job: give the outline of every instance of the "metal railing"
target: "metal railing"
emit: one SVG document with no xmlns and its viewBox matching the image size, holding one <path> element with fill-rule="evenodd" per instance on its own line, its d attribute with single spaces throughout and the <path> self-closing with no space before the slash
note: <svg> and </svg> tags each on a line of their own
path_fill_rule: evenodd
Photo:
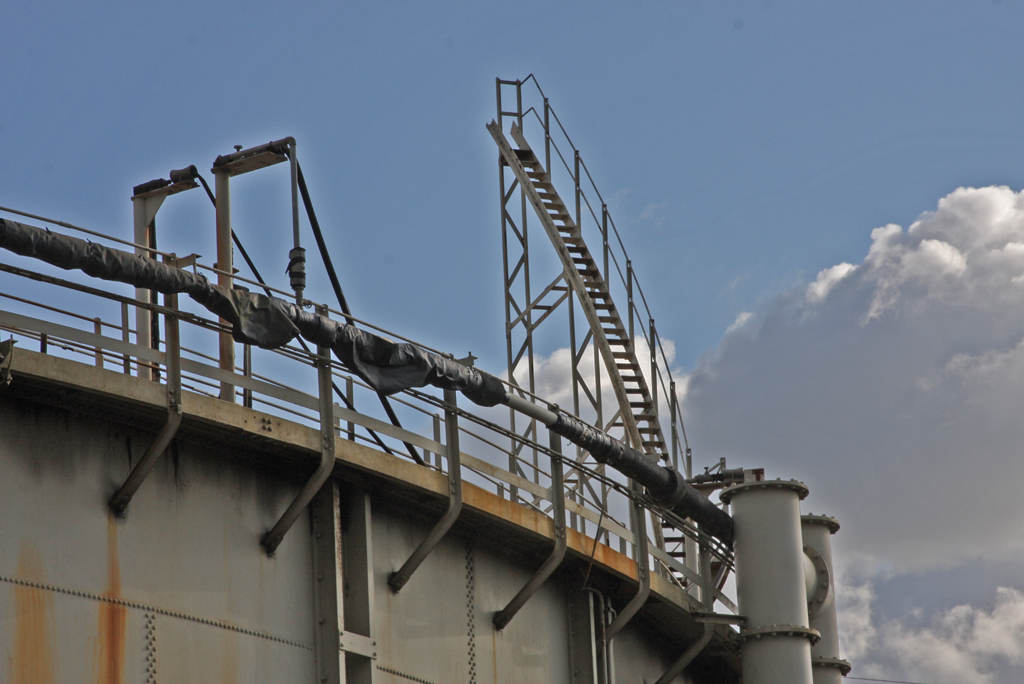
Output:
<svg viewBox="0 0 1024 684">
<path fill-rule="evenodd" d="M 167 327 L 167 320 L 177 320 L 182 341 L 179 357 L 182 389 L 217 399 L 224 384 L 231 385 L 240 404 L 311 427 L 319 427 L 321 400 L 315 354 L 291 344 L 275 351 L 243 347 L 243 366 L 230 371 L 219 367 L 215 354 L 225 326 L 183 296 L 178 308 L 137 300 L 131 287 L 103 282 L 104 290 L 82 274 L 60 272 L 36 261 L 3 252 L 0 258 L 0 329 L 22 347 L 87 363 L 112 372 L 138 376 L 140 369 L 154 369 L 153 380 L 138 378 L 139 382 L 166 383 L 169 357 L 166 346 L 157 341 L 152 348 L 138 344 L 136 330 L 132 328 L 130 311 L 138 307 L 150 310 Z M 589 467 L 557 452 L 547 440 L 526 438 L 509 427 L 505 411 L 455 405 L 445 400 L 440 390 L 414 388 L 391 397 L 405 427 L 398 427 L 382 415 L 376 392 L 332 360 L 331 375 L 352 408 L 333 403 L 334 436 L 380 449 L 387 448 L 396 457 L 412 460 L 401 445 L 412 444 L 428 455 L 423 466 L 446 474 L 448 466 L 446 424 L 458 424 L 463 479 L 497 495 L 551 517 L 556 497 L 562 497 L 569 527 L 613 546 L 636 560 L 638 545 L 628 521 L 633 501 L 650 510 L 656 506 L 645 494 L 632 490 L 623 478 Z M 651 543 L 647 558 L 639 559 L 647 568 L 664 569 L 663 574 L 688 592 L 702 585 L 700 573 Z M 682 519 L 671 519 L 673 525 L 715 555 L 722 577 L 733 566 L 730 551 Z M 553 492 L 551 466 L 557 459 L 565 468 L 566 489 Z M 439 354 L 437 350 L 355 318 L 359 325 Z M 715 577 L 714 597 L 734 612 L 735 603 L 721 591 L 721 577 Z M 601 492 L 580 487 L 569 497 L 569 484 L 573 479 L 599 483 Z M 318 305 L 317 309 L 341 320 L 341 312 Z M 545 407 L 547 403 L 516 388 L 516 392 Z M 91 231 L 91 237 L 125 244 Z M 195 264 L 197 271 L 216 272 L 212 267 Z M 658 508 L 658 516 L 672 518 L 671 513 Z"/>
<path fill-rule="evenodd" d="M 515 117 L 526 138 L 544 137 L 544 167 L 554 179 L 560 175 L 568 181 L 564 184 L 554 180 L 556 188 L 570 184 L 574 187 L 575 221 L 589 245 L 601 244 L 593 250 L 614 301 L 625 302 L 623 316 L 631 339 L 643 338 L 650 356 L 650 366 L 645 370 L 659 414 L 670 416 L 668 436 L 672 465 L 692 478 L 692 455 L 676 393 L 676 382 L 671 371 L 671 361 L 658 333 L 653 312 L 605 199 L 596 185 L 590 171 L 534 75 L 530 74 L 525 79 L 513 81 L 498 80 L 498 86 L 515 86 L 518 111 L 501 112 Z M 529 132 L 539 126 L 539 133 L 535 136 Z M 541 101 L 531 105 L 531 96 Z"/>
</svg>

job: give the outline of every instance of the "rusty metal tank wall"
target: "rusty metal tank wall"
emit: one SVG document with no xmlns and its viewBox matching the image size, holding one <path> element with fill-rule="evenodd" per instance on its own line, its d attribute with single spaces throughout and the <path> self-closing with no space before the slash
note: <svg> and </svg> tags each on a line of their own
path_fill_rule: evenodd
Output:
<svg viewBox="0 0 1024 684">
<path fill-rule="evenodd" d="M 113 518 L 106 503 L 162 425 L 162 386 L 150 381 L 23 350 L 14 360 L 12 385 L 0 391 L 0 561 L 0 650 L 9 662 L 0 679 L 11 684 L 84 681 L 108 684 L 134 682 L 316 682 L 313 513 L 304 513 L 270 558 L 258 543 L 315 468 L 320 432 L 240 405 L 184 393 L 182 431 L 131 501 L 124 519 Z M 504 630 L 495 630 L 492 620 L 537 569 L 553 543 L 550 519 L 467 483 L 465 513 L 397 595 L 386 582 L 444 513 L 445 475 L 340 439 L 338 476 L 343 504 L 354 486 L 366 492 L 371 540 L 373 681 L 387 684 L 414 681 L 431 683 L 596 682 L 573 668 L 569 597 L 580 588 L 593 540 L 569 529 L 569 560 L 527 603 Z M 649 603 L 612 643 L 612 683 L 658 678 L 699 634 L 686 592 L 654 573 Z M 630 558 L 599 544 L 590 578 L 620 610 L 638 589 Z M 677 682 L 736 682 L 737 663 L 724 628 L 712 645 L 714 653 L 695 663 Z M 340 565 L 358 562 L 342 553 Z"/>
<path fill-rule="evenodd" d="M 52 682 L 259 682 L 312 681 L 311 570 L 308 534 L 289 536 L 276 558 L 267 558 L 254 543 L 295 488 L 289 479 L 246 464 L 246 453 L 224 454 L 191 441 L 181 443 L 176 456 L 161 459 L 121 521 L 111 515 L 105 501 L 152 437 L 148 432 L 49 406 L 0 400 L 1 499 L 5 513 L 0 519 L 0 642 L 10 666 L 9 684 L 48 684 Z"/>
</svg>

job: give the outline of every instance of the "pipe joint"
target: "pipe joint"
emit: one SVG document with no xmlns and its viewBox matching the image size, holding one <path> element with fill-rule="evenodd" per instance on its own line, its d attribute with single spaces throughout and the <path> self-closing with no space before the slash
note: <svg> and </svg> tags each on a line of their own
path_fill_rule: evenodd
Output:
<svg viewBox="0 0 1024 684">
<path fill-rule="evenodd" d="M 727 487 L 720 492 L 719 498 L 724 504 L 729 504 L 735 495 L 747 491 L 755 490 L 778 489 L 785 489 L 793 491 L 797 493 L 801 501 L 809 494 L 809 489 L 804 483 L 794 480 L 778 480 L 766 480 L 750 482 L 745 482 Z"/>
<path fill-rule="evenodd" d="M 737 638 L 741 644 L 751 641 L 777 637 L 794 637 L 805 638 L 814 646 L 821 638 L 820 632 L 816 629 L 794 625 L 787 625 L 779 624 L 765 626 L 741 631 Z"/>
<path fill-rule="evenodd" d="M 821 657 L 812 657 L 812 667 L 819 668 L 833 668 L 839 670 L 842 676 L 845 677 L 852 671 L 852 665 L 847 661 L 839 658 Z"/>
</svg>

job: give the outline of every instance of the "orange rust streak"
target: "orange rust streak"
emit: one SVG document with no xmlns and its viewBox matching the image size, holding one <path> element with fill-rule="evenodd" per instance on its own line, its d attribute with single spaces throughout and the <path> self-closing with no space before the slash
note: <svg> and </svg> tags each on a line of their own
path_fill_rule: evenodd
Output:
<svg viewBox="0 0 1024 684">
<path fill-rule="evenodd" d="M 51 629 L 50 618 L 52 598 L 45 590 L 18 585 L 15 589 L 16 628 L 14 648 L 11 659 L 9 680 L 11 684 L 50 684 L 54 681 L 53 672 L 53 650 L 51 644 Z M 39 581 L 43 580 L 41 564 L 35 553 L 30 549 L 23 548 L 19 558 L 18 574 L 22 577 Z"/>
<path fill-rule="evenodd" d="M 505 521 L 511 522 L 523 528 L 553 540 L 554 524 L 552 520 L 538 512 L 498 496 L 471 484 L 464 484 L 463 495 L 465 504 Z M 638 575 L 635 562 L 627 556 L 599 542 L 595 550 L 593 539 L 575 530 L 567 529 L 567 543 L 568 549 L 588 558 L 593 554 L 595 562 L 629 579 L 638 580 Z"/>
<path fill-rule="evenodd" d="M 101 602 L 99 609 L 99 617 L 97 651 L 97 684 L 123 684 L 123 680 L 127 611 L 124 606 L 108 602 Z M 105 595 L 114 598 L 120 598 L 121 591 L 116 521 L 112 514 L 108 514 L 108 586 Z"/>
</svg>

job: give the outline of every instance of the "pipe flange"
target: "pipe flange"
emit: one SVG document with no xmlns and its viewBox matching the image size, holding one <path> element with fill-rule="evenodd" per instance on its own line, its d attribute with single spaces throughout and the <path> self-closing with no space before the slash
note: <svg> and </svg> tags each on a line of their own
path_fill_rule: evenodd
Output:
<svg viewBox="0 0 1024 684">
<path fill-rule="evenodd" d="M 831 578 L 829 569 L 823 557 L 813 546 L 805 544 L 803 548 L 804 553 L 812 563 L 815 571 L 815 580 L 814 591 L 807 599 L 809 619 L 813 620 L 823 609 L 831 604 Z"/>
<path fill-rule="evenodd" d="M 821 635 L 819 631 L 812 628 L 793 625 L 780 625 L 770 625 L 741 631 L 738 637 L 738 641 L 742 644 L 752 640 L 758 640 L 768 637 L 802 637 L 808 639 L 812 646 L 818 643 L 821 639 Z"/>
<path fill-rule="evenodd" d="M 768 489 L 786 489 L 796 492 L 801 500 L 805 498 L 809 494 L 809 489 L 804 483 L 794 480 L 778 480 L 764 480 L 760 481 L 746 482 L 726 487 L 719 494 L 719 498 L 723 503 L 728 504 L 735 494 L 745 491 Z"/>
<path fill-rule="evenodd" d="M 830 534 L 836 534 L 840 528 L 839 522 L 834 518 L 829 516 L 823 515 L 808 514 L 801 516 L 801 523 L 822 524 L 828 527 Z"/>
<path fill-rule="evenodd" d="M 817 657 L 812 657 L 812 667 L 817 667 L 834 668 L 838 669 L 843 677 L 846 677 L 852 669 L 851 664 L 847 661 L 842 659 L 819 656 Z"/>
</svg>

